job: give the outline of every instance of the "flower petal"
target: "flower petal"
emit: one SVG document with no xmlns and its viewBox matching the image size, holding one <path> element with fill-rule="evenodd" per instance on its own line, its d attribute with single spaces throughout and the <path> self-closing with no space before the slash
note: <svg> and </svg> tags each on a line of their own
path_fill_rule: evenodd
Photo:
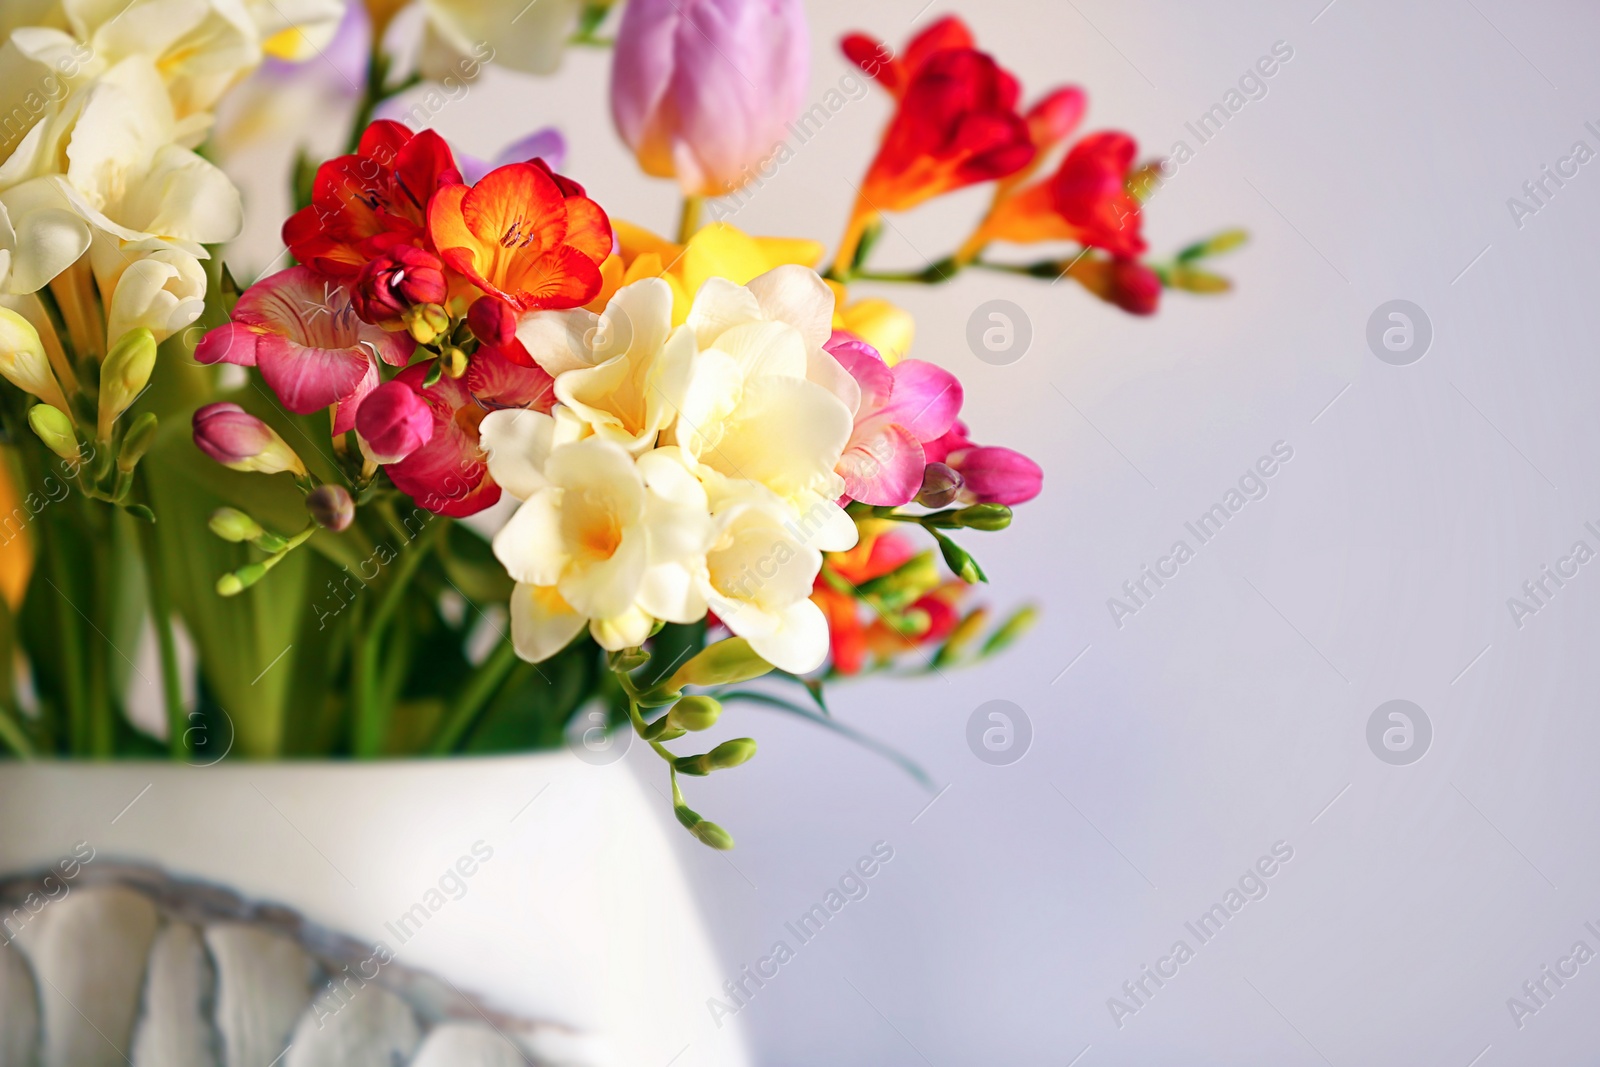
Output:
<svg viewBox="0 0 1600 1067">
<path fill-rule="evenodd" d="M 565 648 L 584 628 L 586 619 L 566 604 L 554 587 L 518 582 L 514 588 L 510 602 L 512 641 L 519 657 L 530 662 L 542 662 Z"/>
</svg>

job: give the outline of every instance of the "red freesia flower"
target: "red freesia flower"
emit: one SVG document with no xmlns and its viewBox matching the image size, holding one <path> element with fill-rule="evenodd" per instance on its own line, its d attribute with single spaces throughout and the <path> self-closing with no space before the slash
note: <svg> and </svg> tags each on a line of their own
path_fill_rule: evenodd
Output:
<svg viewBox="0 0 1600 1067">
<path fill-rule="evenodd" d="M 283 240 L 298 261 L 334 277 L 354 277 L 371 258 L 396 245 L 424 243 L 428 203 L 438 188 L 462 181 L 446 141 L 429 129 L 416 134 L 399 122 L 378 119 L 366 128 L 355 154 L 336 157 L 319 166 L 314 183 L 312 204 L 289 217 L 283 228 Z"/>
<path fill-rule="evenodd" d="M 847 263 L 864 225 L 882 211 L 904 211 L 938 195 L 976 183 L 1003 178 L 1027 166 L 1037 154 L 1027 122 L 1018 112 L 1019 83 L 987 54 L 977 50 L 968 28 L 953 16 L 937 22 L 910 42 L 903 57 L 895 57 L 886 45 L 862 34 L 847 36 L 842 43 L 844 54 L 897 97 L 899 104 L 866 177 L 840 259 Z"/>
<path fill-rule="evenodd" d="M 613 251 L 612 227 L 604 211 L 574 182 L 554 175 L 541 161 L 507 165 L 490 172 L 476 186 L 452 185 L 439 189 L 428 210 L 428 234 L 444 262 L 488 294 L 499 297 L 518 311 L 580 307 L 592 299 L 602 286 L 599 264 Z"/>
<path fill-rule="evenodd" d="M 992 239 L 1023 243 L 1062 239 L 1104 249 L 1121 258 L 1135 258 L 1145 250 L 1140 202 L 1126 188 L 1137 149 L 1135 141 L 1123 132 L 1107 131 L 1087 135 L 1072 147 L 1053 176 L 998 198 L 990 213 L 958 258 L 968 259 Z"/>
<path fill-rule="evenodd" d="M 865 181 L 863 195 L 879 210 L 905 210 L 934 196 L 968 185 L 1006 176 L 1029 163 L 1036 154 L 1026 121 L 1016 112 L 1019 88 L 1016 78 L 976 47 L 966 26 L 954 17 L 939 21 L 910 42 L 903 59 L 882 60 L 890 52 L 885 45 L 858 34 L 843 41 L 844 54 L 896 95 L 899 105 Z"/>
</svg>

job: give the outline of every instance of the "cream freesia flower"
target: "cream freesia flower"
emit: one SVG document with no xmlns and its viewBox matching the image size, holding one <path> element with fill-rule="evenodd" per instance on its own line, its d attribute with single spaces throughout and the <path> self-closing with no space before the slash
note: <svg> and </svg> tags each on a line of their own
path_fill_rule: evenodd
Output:
<svg viewBox="0 0 1600 1067">
<path fill-rule="evenodd" d="M 678 568 L 703 556 L 712 531 L 708 512 L 694 494 L 698 485 L 679 459 L 660 450 L 635 459 L 621 445 L 595 436 L 545 449 L 555 437 L 555 418 L 525 411 L 491 412 L 480 428 L 496 479 L 524 486 L 539 485 L 493 540 L 495 554 L 518 585 L 512 601 L 513 640 L 521 657 L 538 663 L 559 651 L 587 625 L 601 647 L 614 650 L 642 644 L 657 618 L 687 619 L 686 580 L 662 580 L 657 568 Z M 521 428 L 505 425 L 521 418 L 534 421 Z"/>
<path fill-rule="evenodd" d="M 422 6 L 426 19 L 420 64 L 424 75 L 439 81 L 447 74 L 459 74 L 461 56 L 487 63 L 491 58 L 503 67 L 528 73 L 549 74 L 557 69 L 567 41 L 571 36 L 587 0 L 440 0 L 423 0 Z"/>
<path fill-rule="evenodd" d="M 787 503 L 752 483 L 735 483 L 733 496 L 719 503 L 715 515 L 716 537 L 697 576 L 700 595 L 733 633 L 746 639 L 758 655 L 780 669 L 801 675 L 820 666 L 828 654 L 829 629 L 821 609 L 809 598 L 824 558 L 805 531 L 804 518 L 796 515 Z"/>
<path fill-rule="evenodd" d="M 59 114 L 29 131 L 36 151 L 59 134 L 57 118 L 71 116 L 70 128 L 64 131 L 65 174 L 45 173 L 6 187 L 5 177 L 15 158 L 0 169 L 0 203 L 11 226 L 0 226 L 0 242 L 11 244 L 10 293 L 35 292 L 92 249 L 91 259 L 102 294 L 113 294 L 119 277 L 129 265 L 161 248 L 173 248 L 188 257 L 166 256 L 162 288 L 176 300 L 169 312 L 194 296 L 195 268 L 187 261 L 207 256 L 203 244 L 224 242 L 237 234 L 243 222 L 239 192 L 218 168 L 172 141 L 180 129 L 155 68 L 149 59 L 135 56 L 118 64 L 94 85 L 75 91 Z"/>
<path fill-rule="evenodd" d="M 650 278 L 619 289 L 600 316 L 585 310 L 538 312 L 523 319 L 517 336 L 532 357 L 555 379 L 555 397 L 587 425 L 591 433 L 617 443 L 635 455 L 654 447 L 659 435 L 673 424 L 682 403 L 695 359 L 695 337 L 688 327 L 672 327 L 672 292 L 660 278 Z"/>
<path fill-rule="evenodd" d="M 704 479 L 719 487 L 729 479 L 756 482 L 789 503 L 798 514 L 820 516 L 820 526 L 810 533 L 814 547 L 829 551 L 847 550 L 857 541 L 854 523 L 833 501 L 841 495 L 844 481 L 834 472 L 850 436 L 860 387 L 823 347 L 831 332 L 832 294 L 813 270 L 787 265 L 764 274 L 743 287 L 715 277 L 704 284 L 691 307 L 687 326 L 694 332 L 699 350 L 672 437 L 699 466 Z"/>
<path fill-rule="evenodd" d="M 189 134 L 201 133 L 209 123 L 209 113 L 223 93 L 257 66 L 264 57 L 307 59 L 331 40 L 344 11 L 344 0 L 66 0 L 54 5 L 30 4 L 31 21 L 12 35 L 23 54 L 66 75 L 69 83 L 91 82 L 130 56 L 150 58 L 159 71 L 179 120 L 194 120 L 185 127 Z"/>
</svg>

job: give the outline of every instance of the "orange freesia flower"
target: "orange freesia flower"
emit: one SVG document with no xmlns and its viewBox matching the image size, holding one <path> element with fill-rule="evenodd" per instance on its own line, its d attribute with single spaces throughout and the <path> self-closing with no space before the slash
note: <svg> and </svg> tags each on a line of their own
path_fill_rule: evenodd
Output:
<svg viewBox="0 0 1600 1067">
<path fill-rule="evenodd" d="M 452 185 L 439 189 L 428 208 L 428 235 L 444 262 L 490 295 L 500 297 L 519 311 L 572 308 L 588 303 L 602 288 L 600 265 L 612 251 L 612 227 L 603 209 L 584 195 L 581 187 L 535 162 L 510 164 L 492 171 L 474 186 Z"/>
</svg>

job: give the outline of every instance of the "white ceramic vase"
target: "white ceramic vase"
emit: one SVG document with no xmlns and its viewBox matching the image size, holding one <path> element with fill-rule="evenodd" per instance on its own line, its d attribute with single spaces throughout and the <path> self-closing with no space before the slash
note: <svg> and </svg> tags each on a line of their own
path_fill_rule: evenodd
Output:
<svg viewBox="0 0 1600 1067">
<path fill-rule="evenodd" d="M 736 1022 L 710 1033 L 704 1024 L 704 998 L 722 984 L 702 921 L 666 836 L 670 818 L 623 762 L 597 768 L 565 752 L 504 757 L 379 763 L 225 763 L 203 769 L 163 763 L 0 765 L 0 874 L 51 869 L 87 845 L 94 857 L 66 885 L 92 885 L 92 871 L 129 863 L 229 889 L 247 900 L 286 906 L 310 922 L 367 944 L 386 946 L 402 967 L 431 973 L 495 1012 L 570 1028 L 583 1038 L 570 1044 L 572 1062 L 622 1066 L 741 1067 L 748 1061 Z"/>
</svg>

